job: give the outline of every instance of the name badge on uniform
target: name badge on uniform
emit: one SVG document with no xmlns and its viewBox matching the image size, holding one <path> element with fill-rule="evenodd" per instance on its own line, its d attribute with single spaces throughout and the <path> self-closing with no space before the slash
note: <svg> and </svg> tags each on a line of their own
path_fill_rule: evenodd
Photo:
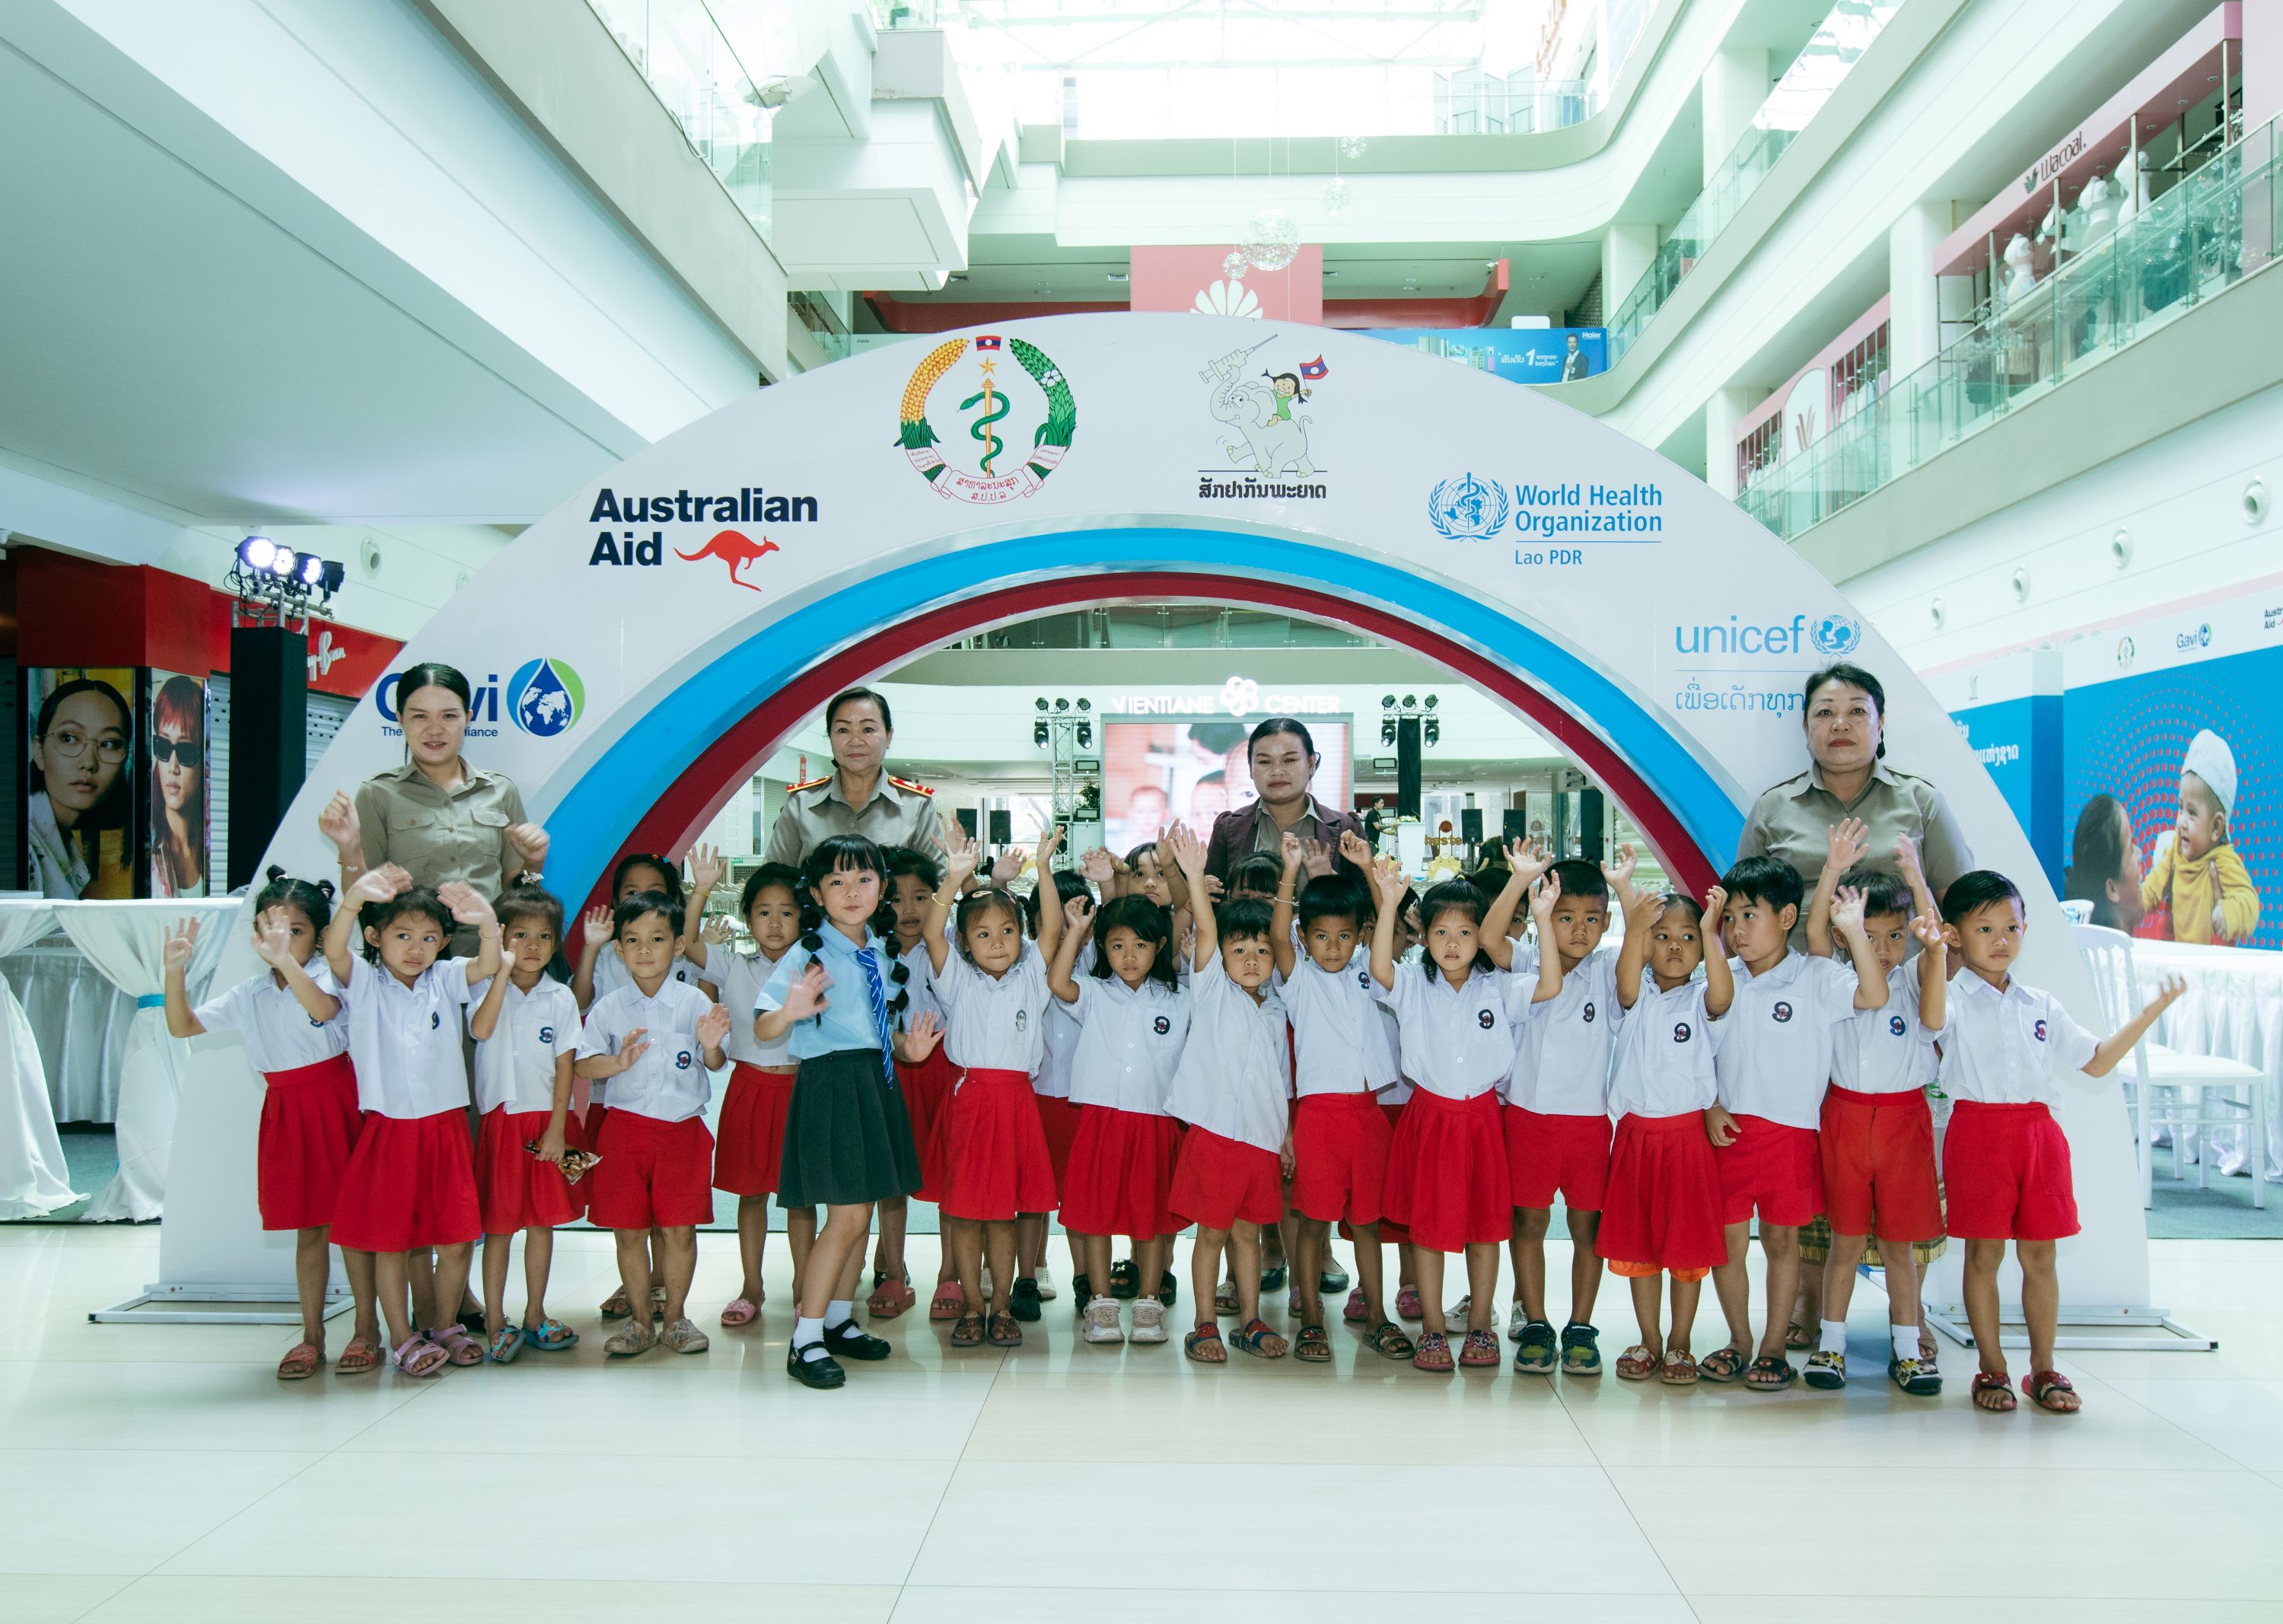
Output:
<svg viewBox="0 0 2283 1624">
<path fill-rule="evenodd" d="M 1021 1033 L 1027 1030 L 1028 1018 L 1028 1009 L 1017 1009 L 1015 1014 L 1014 1025 L 1017 1032 Z"/>
</svg>

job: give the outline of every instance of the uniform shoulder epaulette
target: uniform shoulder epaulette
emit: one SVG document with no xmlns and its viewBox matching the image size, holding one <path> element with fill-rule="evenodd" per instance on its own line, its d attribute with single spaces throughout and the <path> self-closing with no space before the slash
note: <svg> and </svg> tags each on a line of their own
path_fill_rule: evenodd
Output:
<svg viewBox="0 0 2283 1624">
<path fill-rule="evenodd" d="M 933 792 L 931 786 L 889 774 L 888 780 L 893 786 L 905 791 L 931 797 Z"/>
<path fill-rule="evenodd" d="M 802 792 L 825 786 L 832 781 L 831 775 L 828 774 L 791 785 L 787 792 L 791 793 Z"/>
</svg>

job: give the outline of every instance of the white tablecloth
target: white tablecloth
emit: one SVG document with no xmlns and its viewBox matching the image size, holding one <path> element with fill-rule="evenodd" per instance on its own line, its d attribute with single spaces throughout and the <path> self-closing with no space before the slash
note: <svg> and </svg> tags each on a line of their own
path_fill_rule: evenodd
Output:
<svg viewBox="0 0 2283 1624">
<path fill-rule="evenodd" d="M 71 1188 L 38 1052 L 25 1012 L 5 976 L 0 974 L 0 1218 L 35 1217 L 75 1202 L 81 1196 Z M 0 914 L 0 955 L 9 954 L 54 926 L 53 913 L 43 903 L 28 902 Z"/>
<path fill-rule="evenodd" d="M 2267 1175 L 2271 1182 L 2283 1182 L 2283 952 L 2136 940 L 2133 946 L 2134 968 L 2144 995 L 2151 995 L 2164 976 L 2178 975 L 2188 981 L 2188 991 L 2160 1019 L 2154 1035 L 2160 1042 L 2182 1051 L 2237 1060 L 2260 1068 L 2267 1077 L 2269 1137 Z M 2248 1164 L 2241 1130 L 2222 1129 L 2213 1135 L 2222 1150 L 2221 1170 L 2231 1172 Z"/>
</svg>

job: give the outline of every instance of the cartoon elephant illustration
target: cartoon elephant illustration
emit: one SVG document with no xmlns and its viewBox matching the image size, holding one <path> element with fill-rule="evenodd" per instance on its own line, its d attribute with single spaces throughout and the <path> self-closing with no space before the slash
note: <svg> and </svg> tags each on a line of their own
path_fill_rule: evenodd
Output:
<svg viewBox="0 0 2283 1624">
<path fill-rule="evenodd" d="M 1224 441 L 1225 452 L 1240 465 L 1248 456 L 1257 474 L 1272 477 L 1289 471 L 1305 476 L 1316 472 L 1308 454 L 1307 427 L 1312 419 L 1307 415 L 1280 416 L 1273 389 L 1240 374 L 1251 352 L 1239 349 L 1211 363 L 1203 375 L 1210 384 L 1208 411 L 1243 436 L 1243 443 Z"/>
</svg>

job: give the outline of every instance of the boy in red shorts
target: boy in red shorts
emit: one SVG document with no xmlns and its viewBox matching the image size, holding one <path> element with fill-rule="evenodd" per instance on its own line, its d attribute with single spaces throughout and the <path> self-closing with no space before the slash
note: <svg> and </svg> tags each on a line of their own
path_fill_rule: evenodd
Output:
<svg viewBox="0 0 2283 1624">
<path fill-rule="evenodd" d="M 1796 1294 L 1799 1265 L 1797 1230 L 1823 1208 L 1817 1128 L 1831 1074 L 1836 1032 L 1860 1009 L 1883 1008 L 1889 990 L 1864 933 L 1860 898 L 1835 903 L 1831 917 L 1848 945 L 1853 968 L 1789 951 L 1788 940 L 1804 893 L 1799 875 L 1787 861 L 1756 855 L 1740 861 L 1723 877 L 1725 937 L 1734 960 L 1735 995 L 1714 1054 L 1720 1102 L 1705 1113 L 1705 1128 L 1718 1155 L 1728 1260 L 1715 1270 L 1715 1287 L 1730 1329 L 1730 1342 L 1699 1363 L 1703 1378 L 1720 1383 L 1742 1378 L 1756 1391 L 1780 1392 L 1797 1378 L 1784 1352 L 1785 1316 Z M 1756 1212 L 1767 1266 L 1768 1326 L 1753 1357 L 1746 1245 Z"/>
<path fill-rule="evenodd" d="M 664 1328 L 656 1331 L 640 1312 L 604 1344 L 606 1354 L 636 1355 L 663 1341 L 677 1354 L 702 1353 L 709 1340 L 687 1316 L 686 1299 L 696 1265 L 695 1226 L 713 1217 L 713 1138 L 702 1117 L 710 1096 L 709 1069 L 722 1068 L 730 1013 L 689 983 L 670 979 L 679 948 L 680 908 L 661 894 L 639 894 L 615 905 L 615 941 L 632 982 L 596 999 L 588 1013 L 574 1066 L 576 1075 L 611 1080 L 610 1111 L 602 1126 L 589 1199 L 589 1222 L 615 1231 L 617 1257 L 628 1303 L 647 1303 L 654 1283 L 665 1289 Z M 653 1228 L 661 1233 L 660 1280 L 652 1282 L 649 1243 Z"/>
<path fill-rule="evenodd" d="M 2080 1401 L 2066 1378 L 2052 1368 L 2059 1303 L 2054 1243 L 2078 1231 L 2069 1144 L 2052 1112 L 2061 1100 L 2060 1072 L 2073 1069 L 2097 1079 L 2112 1072 L 2186 986 L 2170 977 L 2141 1011 L 2114 1035 L 2097 1042 L 2051 995 L 2020 983 L 2010 972 L 2026 931 L 2022 902 L 2013 882 L 1991 871 L 1975 871 L 1953 882 L 1942 899 L 1945 941 L 1964 965 L 1948 985 L 1949 1024 L 1938 1077 L 1954 1108 L 1943 1145 L 1950 1234 L 1966 1241 L 1962 1289 L 1982 1366 L 1973 1383 L 1974 1403 L 1987 1411 L 2015 1409 L 2001 1342 L 1998 1272 L 2011 1238 L 2020 1267 L 2031 1369 L 2022 1386 L 2040 1408 L 2061 1414 L 2077 1411 Z"/>
<path fill-rule="evenodd" d="M 1866 863 L 1858 866 L 1864 824 L 1849 818 L 1830 830 L 1828 858 L 1809 909 L 1806 933 L 1810 955 L 1828 959 L 1834 952 L 1829 924 L 1835 898 L 1860 898 L 1865 930 L 1890 995 L 1885 1008 L 1858 1011 L 1837 1030 L 1831 1087 L 1825 1098 L 1819 1134 L 1819 1167 L 1832 1242 L 1823 1269 L 1819 1349 L 1807 1359 L 1804 1379 L 1812 1388 L 1838 1389 L 1846 1382 L 1847 1313 L 1858 1265 L 1872 1236 L 1877 1238 L 1885 1274 L 1892 1352 L 1886 1369 L 1894 1386 L 1914 1397 L 1939 1394 L 1942 1380 L 1934 1364 L 1921 1361 L 1918 1269 L 1910 1244 L 1934 1240 L 1944 1234 L 1931 1111 L 1924 1090 L 1936 1074 L 1936 1039 L 1944 1032 L 1946 961 L 1940 919 L 1906 837 L 1898 842 L 1897 859 L 1908 853 L 1904 877 Z M 1915 964 L 1905 963 L 1913 939 L 1922 949 Z"/>
</svg>

